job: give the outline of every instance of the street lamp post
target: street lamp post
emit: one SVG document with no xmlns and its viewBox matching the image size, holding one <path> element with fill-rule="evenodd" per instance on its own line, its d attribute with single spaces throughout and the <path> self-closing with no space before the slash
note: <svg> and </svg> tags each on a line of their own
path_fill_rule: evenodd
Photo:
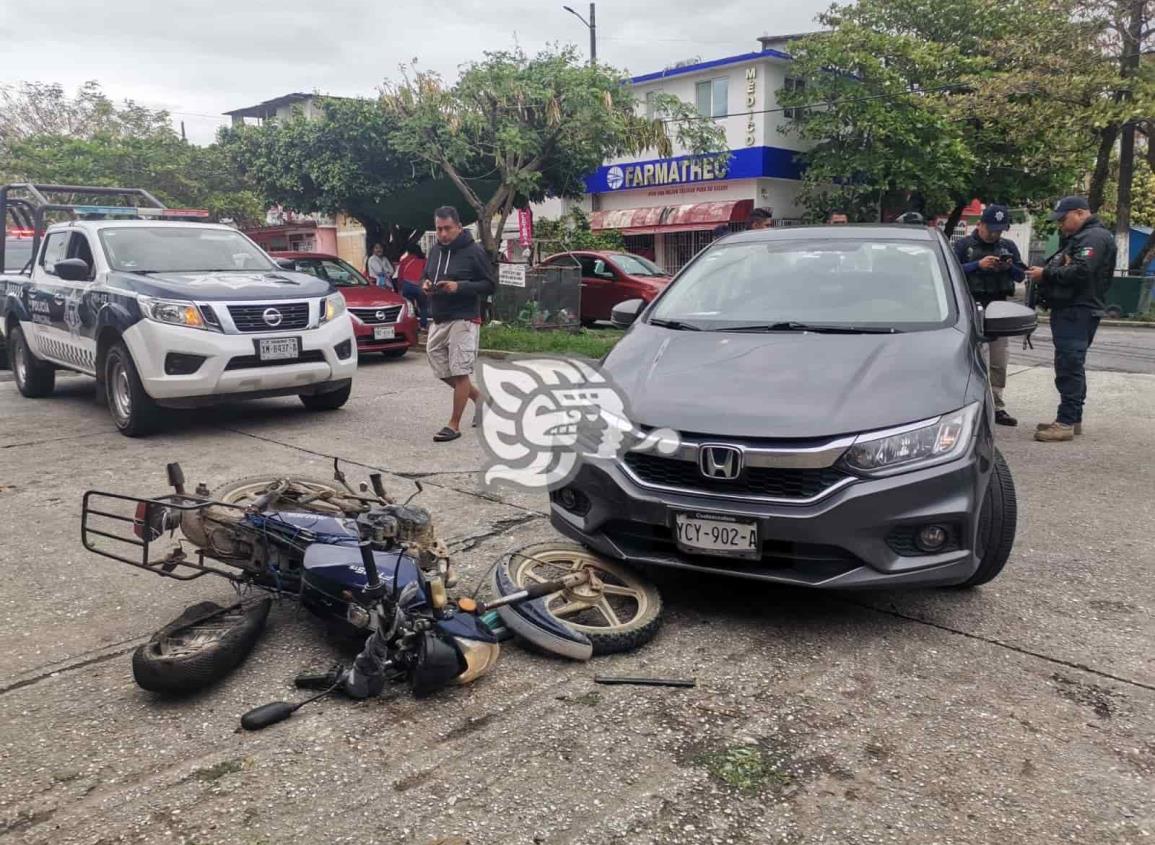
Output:
<svg viewBox="0 0 1155 845">
<path fill-rule="evenodd" d="M 590 45 L 590 62 L 591 66 L 596 64 L 596 13 L 595 2 L 589 3 L 589 17 L 588 21 L 577 12 L 571 6 L 563 6 L 564 9 L 579 19 L 589 29 Z"/>
</svg>

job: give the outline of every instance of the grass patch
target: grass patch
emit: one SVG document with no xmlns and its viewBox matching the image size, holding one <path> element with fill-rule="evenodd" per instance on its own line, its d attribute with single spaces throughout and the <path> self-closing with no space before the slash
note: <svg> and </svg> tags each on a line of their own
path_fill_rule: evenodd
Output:
<svg viewBox="0 0 1155 845">
<path fill-rule="evenodd" d="M 791 781 L 790 775 L 782 771 L 777 762 L 770 758 L 763 749 L 756 746 L 736 746 L 705 754 L 699 760 L 712 776 L 734 789 L 747 793 L 757 793 L 768 787 L 780 788 L 788 785 Z"/>
<path fill-rule="evenodd" d="M 213 782 L 227 775 L 241 771 L 244 764 L 242 760 L 226 760 L 209 767 L 197 770 L 192 773 L 191 777 L 195 779 L 207 782 Z"/>
<path fill-rule="evenodd" d="M 539 330 L 505 325 L 501 326 L 486 325 L 480 328 L 480 348 L 485 349 L 531 353 L 573 354 L 598 359 L 608 353 L 623 335 L 622 331 L 610 329 L 582 330 L 573 332 L 564 330 Z"/>
</svg>

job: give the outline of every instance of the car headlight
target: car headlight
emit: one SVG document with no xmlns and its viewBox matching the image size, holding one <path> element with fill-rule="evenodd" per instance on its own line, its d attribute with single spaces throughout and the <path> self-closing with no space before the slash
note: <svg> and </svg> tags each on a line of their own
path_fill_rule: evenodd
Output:
<svg viewBox="0 0 1155 845">
<path fill-rule="evenodd" d="M 406 307 L 406 313 L 408 317 L 413 318 L 417 316 L 417 311 L 414 304 L 411 300 L 406 300 L 405 309 Z"/>
<path fill-rule="evenodd" d="M 201 329 L 208 328 L 199 309 L 195 304 L 185 301 L 174 301 L 159 299 L 143 296 L 138 296 L 138 302 L 142 311 L 147 318 L 157 322 Z"/>
<path fill-rule="evenodd" d="M 346 313 L 347 308 L 345 299 L 341 293 L 336 293 L 326 297 L 323 301 L 323 310 L 320 322 L 323 324 L 331 321 Z"/>
<path fill-rule="evenodd" d="M 890 474 L 946 462 L 955 459 L 965 452 L 973 434 L 981 403 L 975 403 L 921 425 L 859 435 L 843 457 L 843 462 L 852 471 L 868 474 Z"/>
</svg>

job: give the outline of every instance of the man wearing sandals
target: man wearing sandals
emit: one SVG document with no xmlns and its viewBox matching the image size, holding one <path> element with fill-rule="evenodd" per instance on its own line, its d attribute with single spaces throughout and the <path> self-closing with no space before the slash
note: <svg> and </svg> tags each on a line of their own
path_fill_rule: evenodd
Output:
<svg viewBox="0 0 1155 845">
<path fill-rule="evenodd" d="M 438 443 L 460 438 L 460 421 L 468 402 L 472 400 L 477 405 L 479 394 L 470 377 L 474 370 L 479 342 L 481 301 L 495 292 L 496 282 L 493 266 L 487 253 L 462 226 L 458 211 L 449 205 L 435 210 L 436 242 L 431 249 L 425 265 L 423 288 L 429 298 L 431 322 L 426 346 L 427 356 L 435 375 L 453 389 L 452 413 L 449 422 L 432 438 Z"/>
</svg>

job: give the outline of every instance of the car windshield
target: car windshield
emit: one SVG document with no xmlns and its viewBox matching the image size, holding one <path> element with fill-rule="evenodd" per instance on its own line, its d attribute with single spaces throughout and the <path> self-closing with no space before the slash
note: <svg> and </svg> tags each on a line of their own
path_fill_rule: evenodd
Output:
<svg viewBox="0 0 1155 845">
<path fill-rule="evenodd" d="M 112 270 L 139 273 L 184 272 L 265 271 L 278 269 L 268 256 L 239 233 L 230 230 L 191 226 L 113 227 L 100 229 L 99 236 Z"/>
<path fill-rule="evenodd" d="M 667 276 L 666 272 L 644 257 L 632 254 L 612 254 L 611 257 L 624 273 L 634 276 Z"/>
<path fill-rule="evenodd" d="M 894 240 L 799 240 L 720 243 L 696 259 L 668 289 L 655 307 L 650 319 L 706 330 L 800 330 L 810 327 L 904 331 L 944 327 L 952 313 L 952 298 L 941 256 L 931 244 Z"/>
<path fill-rule="evenodd" d="M 338 286 L 370 286 L 370 281 L 360 274 L 349 264 L 341 260 L 314 258 L 293 258 L 296 271 L 310 274 L 331 282 Z"/>
</svg>

